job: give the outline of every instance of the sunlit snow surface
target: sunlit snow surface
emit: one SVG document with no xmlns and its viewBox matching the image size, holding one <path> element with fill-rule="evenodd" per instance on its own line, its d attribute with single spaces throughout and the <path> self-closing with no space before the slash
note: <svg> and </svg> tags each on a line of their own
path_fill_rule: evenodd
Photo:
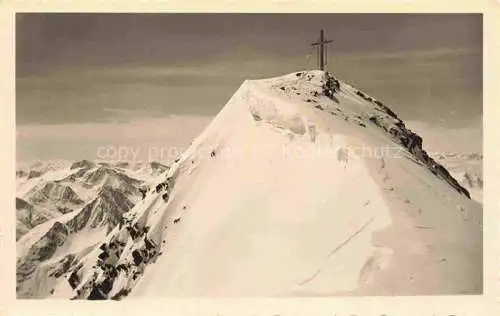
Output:
<svg viewBox="0 0 500 316">
<path fill-rule="evenodd" d="M 104 239 L 106 246 L 120 244 L 116 254 L 100 263 L 97 257 L 103 252 L 97 247 L 84 251 L 65 273 L 67 277 L 53 278 L 33 296 L 83 299 L 96 296 L 102 298 L 188 296 L 297 296 L 479 294 L 482 290 L 482 209 L 480 204 L 470 199 L 434 173 L 421 161 L 396 141 L 389 131 L 398 126 L 398 121 L 369 97 L 344 82 L 331 97 L 324 95 L 325 76 L 322 71 L 296 73 L 266 80 L 246 81 L 207 128 L 165 173 L 158 176 L 156 184 L 165 181 L 167 189 L 153 189 L 127 213 L 125 227 L 116 226 Z M 133 240 L 126 225 L 148 229 L 142 236 Z M 73 289 L 68 285 L 67 275 L 78 274 L 78 285 Z M 119 272 L 107 273 L 101 264 L 108 265 Z M 36 282 L 47 283 L 45 275 L 39 274 Z M 143 259 L 141 263 L 134 262 L 139 251 Z M 25 251 L 20 239 L 18 253 Z"/>
</svg>

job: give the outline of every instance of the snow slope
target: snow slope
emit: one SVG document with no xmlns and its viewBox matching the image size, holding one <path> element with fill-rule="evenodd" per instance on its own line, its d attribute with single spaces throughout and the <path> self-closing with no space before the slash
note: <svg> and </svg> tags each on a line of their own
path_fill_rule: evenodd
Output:
<svg viewBox="0 0 500 316">
<path fill-rule="evenodd" d="M 123 216 L 123 220 L 106 237 L 101 246 L 93 249 L 68 269 L 69 279 L 56 282 L 51 292 L 54 297 L 80 299 L 120 299 L 126 296 L 140 297 L 193 296 L 287 296 L 477 294 L 482 292 L 482 206 L 469 198 L 469 193 L 444 168 L 425 153 L 420 136 L 411 132 L 393 112 L 379 101 L 321 71 L 295 73 L 265 80 L 245 81 L 209 126 L 162 176 L 155 189 Z"/>
</svg>

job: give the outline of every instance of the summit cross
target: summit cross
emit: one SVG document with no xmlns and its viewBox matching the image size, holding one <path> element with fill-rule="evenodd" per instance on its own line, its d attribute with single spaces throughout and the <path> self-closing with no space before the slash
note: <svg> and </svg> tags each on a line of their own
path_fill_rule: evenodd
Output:
<svg viewBox="0 0 500 316">
<path fill-rule="evenodd" d="M 318 41 L 314 43 L 310 44 L 313 46 L 317 46 L 318 57 L 318 61 L 320 69 L 321 70 L 325 70 L 325 68 L 327 57 L 327 51 L 325 45 L 333 42 L 333 40 L 326 40 L 324 36 L 324 32 L 322 28 L 320 32 L 320 37 Z"/>
</svg>

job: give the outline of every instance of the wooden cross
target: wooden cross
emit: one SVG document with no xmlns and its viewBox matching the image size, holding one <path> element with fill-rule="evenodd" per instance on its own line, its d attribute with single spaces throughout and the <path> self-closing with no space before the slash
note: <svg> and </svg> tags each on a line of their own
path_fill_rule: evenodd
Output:
<svg viewBox="0 0 500 316">
<path fill-rule="evenodd" d="M 319 58 L 318 63 L 319 61 L 320 70 L 324 70 L 325 68 L 326 61 L 327 57 L 327 52 L 325 48 L 325 44 L 331 43 L 334 41 L 332 40 L 326 40 L 324 36 L 324 32 L 321 28 L 320 36 L 319 40 L 317 42 L 310 44 L 313 46 L 318 46 L 318 54 Z"/>
</svg>

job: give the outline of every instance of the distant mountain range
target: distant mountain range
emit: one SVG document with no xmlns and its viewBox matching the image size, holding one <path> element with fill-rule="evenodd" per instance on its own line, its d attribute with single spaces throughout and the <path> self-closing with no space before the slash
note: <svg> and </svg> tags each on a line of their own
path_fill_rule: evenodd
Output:
<svg viewBox="0 0 500 316">
<path fill-rule="evenodd" d="M 76 259 L 94 246 L 108 234 L 120 221 L 123 215 L 142 199 L 143 193 L 155 180 L 160 175 L 168 170 L 168 166 L 155 162 L 143 165 L 131 165 L 125 162 L 114 163 L 96 162 L 84 160 L 75 162 L 55 161 L 41 162 L 17 171 L 16 219 L 17 259 L 17 292 L 19 297 L 38 297 L 50 294 L 47 289 L 47 276 L 65 272 L 69 258 Z"/>
</svg>

